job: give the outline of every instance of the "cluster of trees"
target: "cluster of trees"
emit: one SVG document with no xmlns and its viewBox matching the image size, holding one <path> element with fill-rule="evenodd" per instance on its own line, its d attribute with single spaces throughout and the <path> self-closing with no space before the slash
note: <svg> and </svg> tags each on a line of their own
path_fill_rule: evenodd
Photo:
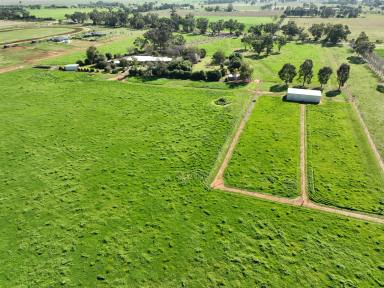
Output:
<svg viewBox="0 0 384 288">
<path fill-rule="evenodd" d="M 16 20 L 37 21 L 48 21 L 55 20 L 52 18 L 39 18 L 33 15 L 30 15 L 29 11 L 27 11 L 24 7 L 18 6 L 1 6 L 0 9 L 0 20 Z"/>
<path fill-rule="evenodd" d="M 329 24 L 331 23 L 326 24 L 320 23 L 322 24 L 313 24 L 308 30 L 313 37 L 314 42 L 320 40 L 324 43 L 328 43 L 334 45 L 342 41 L 346 41 L 349 34 L 351 33 L 347 25 L 337 24 Z M 281 26 L 281 29 L 284 35 L 288 37 L 289 40 L 294 37 L 298 37 L 301 41 L 305 41 L 309 39 L 309 34 L 301 27 L 297 26 L 296 22 L 292 21 L 288 21 L 285 25 Z"/>
<path fill-rule="evenodd" d="M 280 71 L 278 73 L 279 78 L 284 82 L 286 86 L 293 82 L 294 78 L 298 75 L 298 80 L 303 82 L 302 83 L 303 88 L 306 84 L 310 84 L 314 75 L 313 70 L 313 62 L 311 59 L 307 59 L 300 65 L 298 74 L 295 66 L 289 63 L 284 64 Z M 338 68 L 336 77 L 338 84 L 338 90 L 340 91 L 341 87 L 343 87 L 349 78 L 350 70 L 350 66 L 344 63 Z M 333 72 L 331 68 L 327 66 L 320 68 L 317 75 L 319 83 L 321 84 L 321 89 L 327 84 Z"/>
<path fill-rule="evenodd" d="M 227 7 L 223 9 L 221 9 L 218 5 L 214 7 L 213 6 L 209 6 L 205 7 L 205 10 L 208 12 L 218 12 L 224 10 L 222 11 L 228 12 L 232 12 L 234 11 L 234 7 L 232 3 L 229 3 Z"/>
<path fill-rule="evenodd" d="M 333 17 L 340 18 L 357 18 L 362 11 L 362 6 L 356 7 L 345 5 L 338 5 L 334 7 L 328 6 L 322 6 L 318 7 L 312 3 L 310 4 L 305 4 L 301 7 L 292 7 L 288 6 L 284 11 L 283 15 L 287 17 L 305 17 L 303 16 L 312 17 L 316 17 L 329 18 Z"/>
<path fill-rule="evenodd" d="M 282 36 L 277 36 L 275 35 L 280 29 L 278 24 L 274 23 L 268 23 L 266 24 L 254 25 L 249 28 L 248 33 L 244 35 L 241 41 L 244 45 L 247 51 L 249 47 L 252 49 L 259 55 L 263 52 L 267 55 L 271 54 L 275 45 L 277 46 L 279 51 L 287 42 L 286 37 Z"/>
<path fill-rule="evenodd" d="M 254 70 L 252 66 L 247 62 L 244 59 L 242 54 L 237 52 L 232 53 L 227 59 L 224 51 L 218 50 L 213 54 L 212 61 L 212 65 L 220 65 L 220 69 L 222 76 L 226 76 L 228 71 L 234 75 L 239 75 L 239 79 L 243 81 L 249 81 L 252 79 L 252 75 Z"/>
</svg>

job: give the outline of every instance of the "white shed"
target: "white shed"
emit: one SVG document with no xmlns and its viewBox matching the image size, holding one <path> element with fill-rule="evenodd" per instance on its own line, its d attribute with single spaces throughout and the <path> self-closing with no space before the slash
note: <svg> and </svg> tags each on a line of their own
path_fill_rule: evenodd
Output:
<svg viewBox="0 0 384 288">
<path fill-rule="evenodd" d="M 286 96 L 287 101 L 299 102 L 310 103 L 320 103 L 321 99 L 321 91 L 317 90 L 302 89 L 292 88 L 288 88 L 287 97 Z"/>
<path fill-rule="evenodd" d="M 79 64 L 67 64 L 69 65 L 65 65 L 64 68 L 65 71 L 77 71 L 79 67 Z"/>
</svg>

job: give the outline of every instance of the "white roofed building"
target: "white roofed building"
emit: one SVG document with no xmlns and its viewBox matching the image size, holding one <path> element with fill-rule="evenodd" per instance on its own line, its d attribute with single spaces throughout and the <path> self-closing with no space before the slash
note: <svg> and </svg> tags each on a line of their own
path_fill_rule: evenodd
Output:
<svg viewBox="0 0 384 288">
<path fill-rule="evenodd" d="M 321 91 L 317 90 L 303 89 L 292 88 L 288 88 L 288 90 L 286 98 L 287 101 L 299 102 L 306 103 L 316 103 L 316 104 L 320 103 L 321 99 Z"/>
</svg>

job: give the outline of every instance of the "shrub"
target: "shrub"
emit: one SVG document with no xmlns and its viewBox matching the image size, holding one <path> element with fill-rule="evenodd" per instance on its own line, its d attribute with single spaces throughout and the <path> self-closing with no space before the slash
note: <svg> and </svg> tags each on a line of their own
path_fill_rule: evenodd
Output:
<svg viewBox="0 0 384 288">
<path fill-rule="evenodd" d="M 80 67 L 85 66 L 84 62 L 82 60 L 78 60 L 77 62 L 76 60 L 76 65 L 77 63 Z"/>
<path fill-rule="evenodd" d="M 99 69 L 104 69 L 108 66 L 108 62 L 106 61 L 99 61 L 101 62 L 97 62 L 95 65 L 96 68 Z"/>
<path fill-rule="evenodd" d="M 109 60 L 111 60 L 113 56 L 112 55 L 112 54 L 108 52 L 108 53 L 105 54 L 106 58 Z"/>
<path fill-rule="evenodd" d="M 210 70 L 212 71 L 207 71 L 207 81 L 214 82 L 216 82 L 220 80 L 222 76 L 220 70 Z"/>
<path fill-rule="evenodd" d="M 202 71 L 196 71 L 191 74 L 191 80 L 200 81 L 206 81 L 207 79 L 207 77 L 205 71 L 201 70 Z"/>
<path fill-rule="evenodd" d="M 207 52 L 206 49 L 202 48 L 202 50 L 201 48 L 199 52 L 201 59 L 202 57 L 202 59 L 206 57 Z"/>
<path fill-rule="evenodd" d="M 92 64 L 89 59 L 85 59 L 84 61 L 84 65 L 88 65 Z"/>
<path fill-rule="evenodd" d="M 110 66 L 106 66 L 104 69 L 104 72 L 109 73 L 110 73 L 112 69 L 111 68 Z"/>
<path fill-rule="evenodd" d="M 224 106 L 229 104 L 230 102 L 226 99 L 222 97 L 220 98 L 216 100 L 215 99 L 215 104 L 218 105 Z"/>
<path fill-rule="evenodd" d="M 190 61 L 186 60 L 175 59 L 169 63 L 168 68 L 171 71 L 175 70 L 192 71 L 192 64 Z"/>
<path fill-rule="evenodd" d="M 117 69 L 113 69 L 111 73 L 114 74 L 118 74 L 119 70 Z"/>
<path fill-rule="evenodd" d="M 380 93 L 384 93 L 384 83 L 380 83 L 382 84 L 378 84 L 377 87 L 377 91 L 382 92 Z"/>
<path fill-rule="evenodd" d="M 213 54 L 212 61 L 212 63 L 218 65 L 223 64 L 226 58 L 225 53 L 221 50 L 218 51 Z"/>
</svg>

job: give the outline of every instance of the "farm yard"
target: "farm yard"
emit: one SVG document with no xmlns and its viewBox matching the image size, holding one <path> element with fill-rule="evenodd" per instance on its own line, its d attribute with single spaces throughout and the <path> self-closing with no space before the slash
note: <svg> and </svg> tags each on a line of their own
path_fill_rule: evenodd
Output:
<svg viewBox="0 0 384 288">
<path fill-rule="evenodd" d="M 384 95 L 377 87 L 381 81 L 370 69 L 353 47 L 343 40 L 335 44 L 286 35 L 278 19 L 268 15 L 280 15 L 283 11 L 236 3 L 234 13 L 225 11 L 229 4 L 220 4 L 219 12 L 207 12 L 196 0 L 194 10 L 189 7 L 176 9 L 182 20 L 191 11 L 213 23 L 205 33 L 184 24 L 167 36 L 168 19 L 139 27 L 131 23 L 112 27 L 103 22 L 93 26 L 90 18 L 83 24 L 59 24 L 66 29 L 80 28 L 107 33 L 101 38 L 73 37 L 70 44 L 44 42 L 26 43 L 0 50 L 0 192 L 0 287 L 11 287 L 219 287 L 383 287 L 384 197 Z M 348 41 L 364 30 L 372 41 L 383 39 L 380 28 L 384 16 L 371 13 L 354 18 L 326 18 L 323 22 L 347 21 L 352 32 Z M 321 104 L 288 102 L 287 87 L 322 90 Z M 28 10 L 39 17 L 65 18 L 64 14 L 94 9 L 88 7 L 46 8 Z M 31 26 L 8 20 L 0 23 L 0 29 L 37 29 L 38 21 Z M 224 20 L 218 29 L 220 19 L 241 21 L 246 28 L 231 30 Z M 289 18 L 306 27 L 319 18 Z M 140 12 L 136 15 L 155 13 L 168 17 L 170 9 Z M 279 24 L 275 37 L 269 37 L 264 30 Z M 329 79 L 320 78 L 320 68 L 330 67 Z M 272 38 L 272 46 L 258 51 L 258 46 Z M 243 40 L 253 32 L 253 43 Z M 310 73 L 304 74 L 307 64 L 310 59 Z M 80 0 L 69 0 L 67 4 L 80 4 Z M 14 32 L 9 37 L 26 39 Z M 155 35 L 161 35 L 170 39 L 164 42 Z M 109 12 L 112 16 L 119 10 L 113 7 Z M 377 42 L 376 52 L 380 54 L 381 44 Z M 77 67 L 71 73 L 66 66 Z M 286 42 L 280 46 L 281 36 Z"/>
</svg>

